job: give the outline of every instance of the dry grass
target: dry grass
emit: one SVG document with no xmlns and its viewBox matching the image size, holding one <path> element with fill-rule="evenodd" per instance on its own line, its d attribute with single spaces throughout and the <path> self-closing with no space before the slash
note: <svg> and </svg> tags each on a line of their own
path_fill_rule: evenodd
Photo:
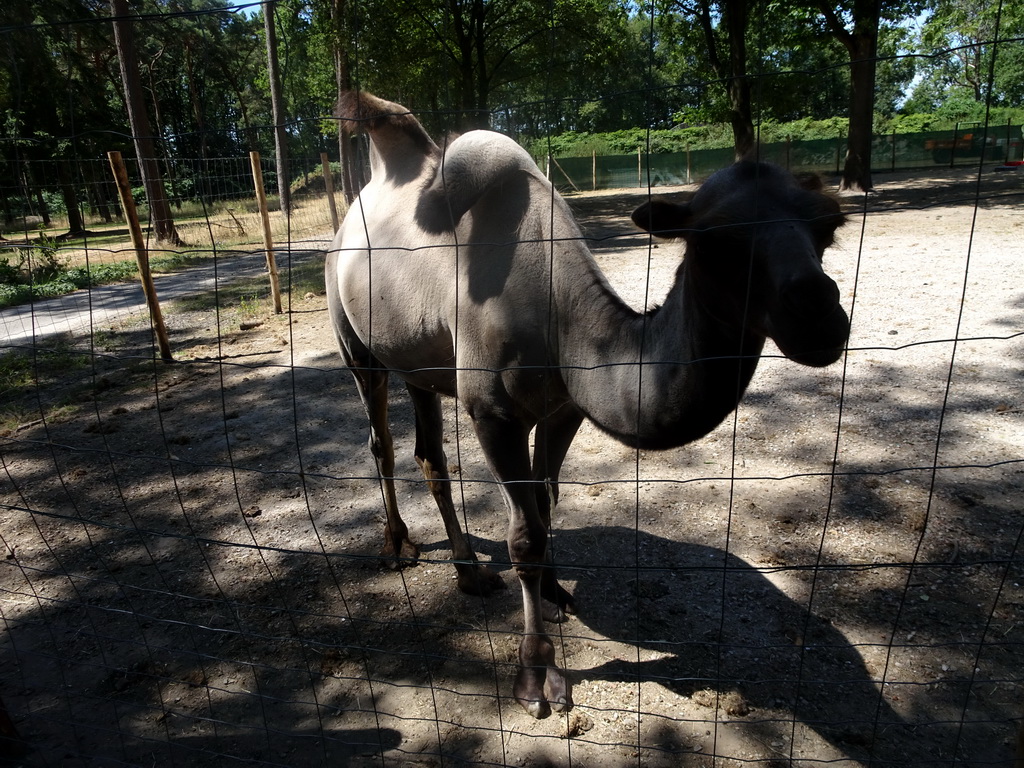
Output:
<svg viewBox="0 0 1024 768">
<path fill-rule="evenodd" d="M 151 260 L 158 269 L 161 261 L 169 261 L 173 264 L 204 256 L 214 251 L 235 250 L 249 251 L 264 248 L 262 219 L 254 200 L 241 199 L 220 203 L 205 211 L 195 204 L 176 212 L 176 229 L 183 242 L 181 246 L 167 246 L 150 239 L 147 222 L 142 223 Z M 59 260 L 67 266 L 114 263 L 134 259 L 134 250 L 127 227 L 122 220 L 109 225 L 98 221 L 87 221 L 89 237 L 64 240 L 57 239 L 67 231 L 67 219 L 54 218 L 51 227 L 23 240 L 25 247 L 39 246 L 42 237 L 55 240 Z M 326 195 L 308 195 L 294 198 L 291 215 L 287 217 L 273 209 L 269 214 L 272 237 L 275 246 L 311 239 L 329 239 L 334 230 Z M 341 194 L 335 196 L 339 220 L 343 217 L 347 207 Z M 14 248 L 20 247 L 16 238 L 9 243 Z"/>
</svg>

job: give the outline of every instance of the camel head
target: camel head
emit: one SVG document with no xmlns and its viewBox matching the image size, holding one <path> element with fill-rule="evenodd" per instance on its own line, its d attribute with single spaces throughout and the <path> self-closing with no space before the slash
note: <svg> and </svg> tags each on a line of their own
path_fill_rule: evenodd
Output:
<svg viewBox="0 0 1024 768">
<path fill-rule="evenodd" d="M 818 177 L 797 178 L 775 165 L 743 161 L 710 176 L 689 202 L 676 203 L 656 197 L 638 208 L 633 214 L 634 223 L 657 237 L 686 240 L 687 246 L 680 278 L 688 281 L 693 295 L 713 321 L 763 337 L 770 337 L 788 358 L 807 366 L 826 366 L 841 356 L 849 335 L 849 320 L 839 301 L 839 290 L 822 266 L 823 252 L 832 244 L 836 229 L 845 221 L 836 200 L 822 192 Z"/>
</svg>

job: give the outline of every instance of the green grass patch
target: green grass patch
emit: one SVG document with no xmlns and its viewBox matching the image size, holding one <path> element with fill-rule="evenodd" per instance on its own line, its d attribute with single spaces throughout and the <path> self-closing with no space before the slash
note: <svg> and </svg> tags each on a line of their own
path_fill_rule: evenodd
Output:
<svg viewBox="0 0 1024 768">
<path fill-rule="evenodd" d="M 317 294 L 323 293 L 325 280 L 324 269 L 325 258 L 321 257 L 305 262 L 292 268 L 288 276 L 282 276 L 282 290 L 288 290 L 290 280 L 290 289 L 293 296 L 301 297 L 310 292 Z"/>
<path fill-rule="evenodd" d="M 7 283 L 0 285 L 0 309 L 33 301 L 51 298 L 68 294 L 80 289 L 117 282 L 133 278 L 137 275 L 137 266 L 132 260 L 110 264 L 100 264 L 67 268 L 46 280 L 29 283 Z"/>
<path fill-rule="evenodd" d="M 47 419 L 58 420 L 66 418 L 77 410 L 75 389 L 66 386 L 69 376 L 80 388 L 80 381 L 90 364 L 91 357 L 71 344 L 67 339 L 55 338 L 27 350 L 12 350 L 0 355 L 0 434 L 9 434 L 25 423 L 35 421 L 45 414 Z"/>
<path fill-rule="evenodd" d="M 151 271 L 157 273 L 166 273 L 175 272 L 193 266 L 199 265 L 208 260 L 214 258 L 214 254 L 209 250 L 201 251 L 183 251 L 173 252 L 167 255 L 151 258 L 150 263 Z"/>
<path fill-rule="evenodd" d="M 57 338 L 46 342 L 39 343 L 30 350 L 13 350 L 0 355 L 0 402 L 23 395 L 34 388 L 51 384 L 66 373 L 84 368 L 90 360 L 89 355 L 77 349 L 65 339 Z"/>
</svg>

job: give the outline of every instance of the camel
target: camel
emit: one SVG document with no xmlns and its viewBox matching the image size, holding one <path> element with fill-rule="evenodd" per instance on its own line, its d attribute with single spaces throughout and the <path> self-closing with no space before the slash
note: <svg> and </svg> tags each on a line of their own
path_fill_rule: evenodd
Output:
<svg viewBox="0 0 1024 768">
<path fill-rule="evenodd" d="M 530 715 L 540 718 L 572 708 L 571 682 L 555 662 L 555 648 L 544 628 L 544 599 L 556 607 L 547 618 L 561 621 L 574 610 L 572 596 L 558 584 L 546 552 L 551 505 L 557 501 L 559 469 L 584 418 L 631 447 L 667 449 L 694 441 L 710 432 L 736 407 L 752 377 L 768 336 L 788 358 L 807 366 L 826 366 L 841 357 L 850 327 L 835 283 L 823 271 L 822 256 L 843 220 L 837 203 L 813 184 L 801 184 L 779 167 L 745 161 L 712 175 L 687 204 L 654 199 L 635 210 L 632 221 L 657 237 L 686 240 L 686 252 L 663 306 L 640 314 L 613 291 L 585 244 L 569 208 L 518 143 L 496 132 L 477 130 L 454 138 L 443 152 L 406 108 L 363 92 L 347 94 L 339 103 L 339 117 L 370 135 L 372 176 L 345 218 L 327 254 L 326 279 L 330 315 L 345 364 L 352 373 L 370 422 L 370 445 L 384 489 L 386 519 L 382 557 L 395 568 L 415 561 L 419 554 L 400 515 L 393 482 L 394 456 L 387 411 L 388 371 L 405 380 L 415 411 L 415 456 L 444 521 L 461 591 L 482 596 L 504 586 L 500 576 L 478 562 L 456 513 L 442 440 L 440 395 L 459 397 L 509 511 L 508 551 L 523 591 L 524 627 L 513 694 Z"/>
</svg>

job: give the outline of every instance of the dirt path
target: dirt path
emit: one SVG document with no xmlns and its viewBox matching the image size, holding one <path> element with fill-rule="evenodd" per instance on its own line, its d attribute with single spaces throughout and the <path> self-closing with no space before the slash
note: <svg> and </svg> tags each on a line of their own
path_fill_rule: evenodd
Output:
<svg viewBox="0 0 1024 768">
<path fill-rule="evenodd" d="M 236 308 L 175 313 L 172 334 L 178 365 L 153 364 L 145 323 L 95 324 L 96 353 L 40 368 L 38 385 L 6 402 L 25 416 L 0 442 L 2 519 L 0 691 L 18 726 L 37 748 L 27 765 L 223 765 L 229 757 L 267 765 L 429 766 L 452 765 L 710 767 L 1008 764 L 1014 720 L 1021 718 L 1024 618 L 1021 499 L 1024 488 L 1024 303 L 1020 243 L 1024 237 L 1020 176 L 960 172 L 878 177 L 880 191 L 868 200 L 845 199 L 852 220 L 825 261 L 854 317 L 850 351 L 842 363 L 824 370 L 801 369 L 768 353 L 737 416 L 696 445 L 668 453 L 633 452 L 585 425 L 570 454 L 551 541 L 560 576 L 576 597 L 580 615 L 552 630 L 576 688 L 573 714 L 534 722 L 510 700 L 521 605 L 504 546 L 504 510 L 464 416 L 446 402 L 447 448 L 468 530 L 479 553 L 502 573 L 510 588 L 484 602 L 456 591 L 444 532 L 412 458 L 413 430 L 407 397 L 392 387 L 400 502 L 422 551 L 421 565 L 396 573 L 378 567 L 382 512 L 361 406 L 337 358 L 322 295 L 293 297 L 292 312 L 243 331 Z M 612 284 L 635 306 L 660 301 L 681 254 L 676 246 L 649 247 L 625 222 L 643 193 L 622 192 L 571 198 Z"/>
<path fill-rule="evenodd" d="M 0 310 L 0 342 L 14 347 L 29 344 L 57 334 L 87 335 L 97 329 L 105 329 L 139 314 L 148 315 L 144 296 L 137 280 L 101 286 L 46 300 Z M 264 250 L 247 254 L 233 254 L 179 272 L 154 275 L 157 295 L 163 303 L 215 290 L 219 286 L 255 278 L 266 272 L 266 259 Z M 327 240 L 294 242 L 290 249 L 278 249 L 276 260 L 282 269 L 306 263 L 326 248 Z"/>
</svg>

